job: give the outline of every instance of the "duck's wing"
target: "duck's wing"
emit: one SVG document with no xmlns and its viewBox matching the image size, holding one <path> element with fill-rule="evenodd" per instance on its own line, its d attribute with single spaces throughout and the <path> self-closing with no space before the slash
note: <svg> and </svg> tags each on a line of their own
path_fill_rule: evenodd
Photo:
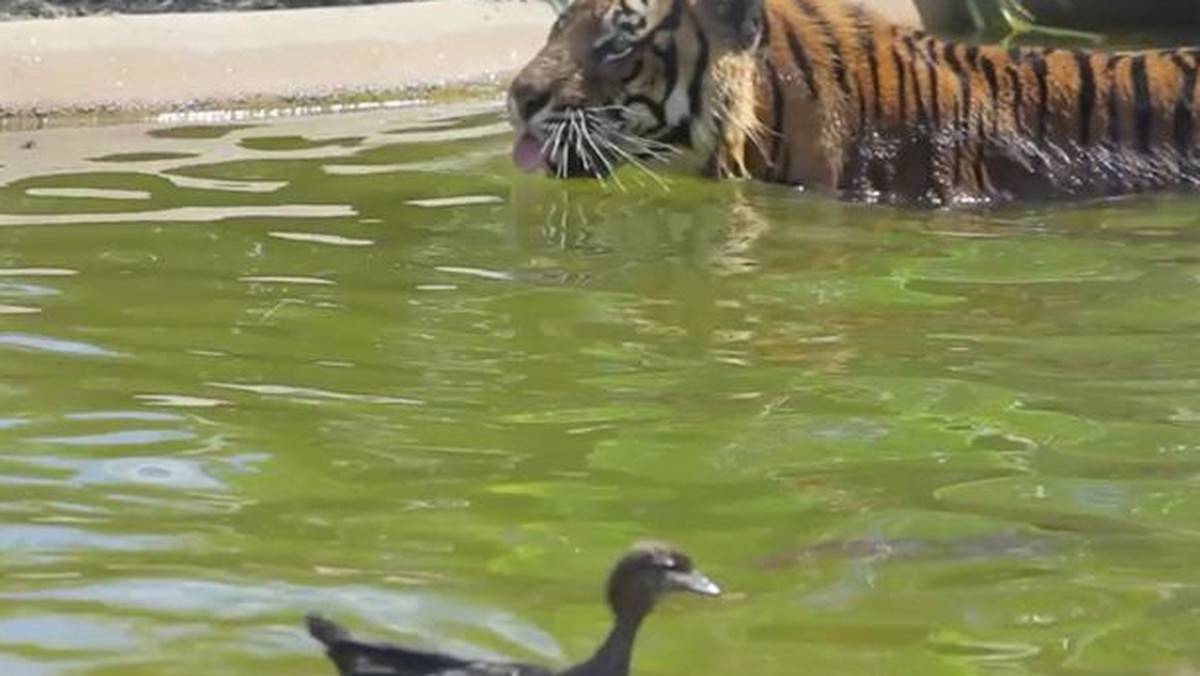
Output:
<svg viewBox="0 0 1200 676">
<path fill-rule="evenodd" d="M 353 638 L 347 630 L 336 623 L 321 616 L 310 614 L 305 618 L 309 633 L 326 646 L 326 653 L 337 668 L 340 676 L 553 676 L 553 672 L 537 665 L 466 660 L 439 653 L 417 650 L 393 644 L 361 641 Z"/>
</svg>

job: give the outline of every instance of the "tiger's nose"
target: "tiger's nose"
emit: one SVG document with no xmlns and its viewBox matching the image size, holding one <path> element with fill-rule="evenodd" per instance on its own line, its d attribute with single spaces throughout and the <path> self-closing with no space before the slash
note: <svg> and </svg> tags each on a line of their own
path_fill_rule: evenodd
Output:
<svg viewBox="0 0 1200 676">
<path fill-rule="evenodd" d="M 550 96 L 547 91 L 524 79 L 518 77 L 511 85 L 509 91 L 509 100 L 510 112 L 520 120 L 527 121 L 549 102 Z"/>
</svg>

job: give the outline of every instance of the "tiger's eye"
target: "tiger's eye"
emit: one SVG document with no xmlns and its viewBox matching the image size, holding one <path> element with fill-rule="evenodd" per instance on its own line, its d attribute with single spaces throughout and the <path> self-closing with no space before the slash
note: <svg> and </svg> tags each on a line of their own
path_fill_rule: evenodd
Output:
<svg viewBox="0 0 1200 676">
<path fill-rule="evenodd" d="M 602 62 L 607 63 L 615 62 L 625 58 L 633 52 L 633 45 L 627 45 L 621 48 L 606 50 L 602 55 Z"/>
<path fill-rule="evenodd" d="M 629 36 L 619 32 L 618 34 L 595 45 L 594 50 L 597 58 L 603 63 L 613 63 L 621 60 L 633 53 L 635 47 L 635 43 Z"/>
</svg>

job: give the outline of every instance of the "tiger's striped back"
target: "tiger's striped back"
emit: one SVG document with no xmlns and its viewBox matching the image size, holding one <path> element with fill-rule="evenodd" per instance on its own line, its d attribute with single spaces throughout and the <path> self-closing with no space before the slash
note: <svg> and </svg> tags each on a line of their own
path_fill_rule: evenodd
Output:
<svg viewBox="0 0 1200 676">
<path fill-rule="evenodd" d="M 916 200 L 936 203 L 1108 195 L 1159 188 L 1200 185 L 1200 100 L 1197 88 L 1200 48 L 1115 52 L 1022 47 L 1011 49 L 948 42 L 882 21 L 860 7 L 835 0 L 767 0 L 757 111 L 766 132 L 742 150 L 747 171 L 766 180 L 810 186 L 867 199 Z"/>
</svg>

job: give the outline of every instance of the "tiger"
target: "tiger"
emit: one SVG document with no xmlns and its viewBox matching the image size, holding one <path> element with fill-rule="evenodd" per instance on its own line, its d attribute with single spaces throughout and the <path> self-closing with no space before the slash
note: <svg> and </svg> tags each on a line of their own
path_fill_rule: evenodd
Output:
<svg viewBox="0 0 1200 676">
<path fill-rule="evenodd" d="M 857 201 L 914 203 L 938 206 L 1114 196 L 1163 189 L 1184 190 L 1200 185 L 1200 98 L 1197 88 L 1200 47 L 1119 51 L 982 44 L 941 39 L 922 30 L 889 22 L 864 6 L 844 0 L 576 0 L 559 14 L 544 45 L 512 79 L 505 99 L 514 134 L 512 159 L 519 168 L 564 177 L 606 178 L 620 166 L 691 154 L 702 174 L 718 178 L 751 178 Z"/>
</svg>

